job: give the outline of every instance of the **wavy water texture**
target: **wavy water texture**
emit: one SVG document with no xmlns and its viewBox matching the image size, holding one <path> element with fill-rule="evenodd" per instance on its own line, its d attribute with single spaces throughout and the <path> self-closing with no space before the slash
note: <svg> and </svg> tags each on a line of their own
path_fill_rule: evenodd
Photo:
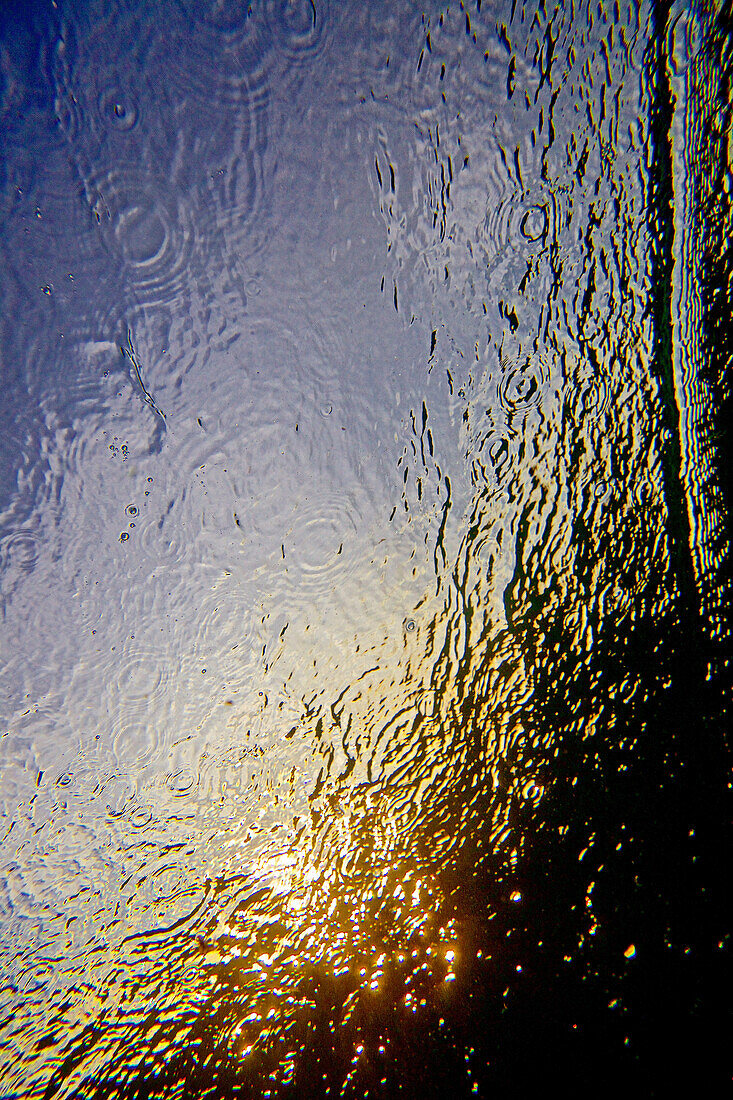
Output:
<svg viewBox="0 0 733 1100">
<path fill-rule="evenodd" d="M 92 1 L 0 16 L 0 121 L 3 125 L 0 368 L 6 405 L 0 444 L 0 762 L 0 1083 L 5 1097 L 366 1096 L 521 1095 L 548 1080 L 597 1096 L 621 1087 L 647 1095 L 702 1061 L 723 1081 L 723 1025 L 711 1006 L 724 985 L 730 942 L 721 902 L 727 864 L 725 706 L 730 670 L 727 441 L 715 426 L 730 397 L 724 296 L 728 293 L 730 54 L 721 15 L 666 4 L 393 3 L 167 0 L 153 11 L 134 0 Z"/>
</svg>

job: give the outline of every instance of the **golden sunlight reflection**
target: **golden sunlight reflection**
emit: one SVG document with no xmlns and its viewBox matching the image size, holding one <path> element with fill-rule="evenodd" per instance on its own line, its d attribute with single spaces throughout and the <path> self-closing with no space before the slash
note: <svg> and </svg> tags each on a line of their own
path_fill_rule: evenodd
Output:
<svg viewBox="0 0 733 1100">
<path fill-rule="evenodd" d="M 544 745 L 515 713 L 532 694 L 519 641 L 505 626 L 503 570 L 494 574 L 475 561 L 475 547 L 493 514 L 478 501 L 459 547 L 454 577 L 440 572 L 437 589 L 413 605 L 396 591 L 397 608 L 364 600 L 356 647 L 328 616 L 312 625 L 283 618 L 276 641 L 263 646 L 263 668 L 257 699 L 226 693 L 231 705 L 223 712 L 211 707 L 206 788 L 199 788 L 205 823 L 198 858 L 210 884 L 206 906 L 191 927 L 200 952 L 193 985 L 185 992 L 194 1008 L 193 1035 L 215 1017 L 219 1039 L 237 1059 L 267 1064 L 279 1086 L 291 1080 L 298 1034 L 326 999 L 334 1027 L 353 1040 L 353 1073 L 363 1052 L 362 1023 L 372 1013 L 440 1013 L 456 995 L 463 969 L 483 957 L 461 925 L 451 893 L 451 869 L 458 864 L 468 876 L 495 872 L 500 895 L 515 906 L 523 901 L 520 889 L 512 884 L 524 838 L 511 817 L 520 806 L 533 815 L 542 799 Z M 468 619 L 456 578 L 470 574 L 477 611 Z M 493 913 L 484 911 L 477 920 L 486 925 Z M 511 775 L 504 760 L 513 752 Z"/>
<path fill-rule="evenodd" d="M 133 1097 L 377 1095 L 439 1096 L 465 1073 L 455 1096 L 470 1096 L 479 1059 L 485 1095 L 502 1092 L 493 1064 L 525 1068 L 521 1046 L 547 1054 L 532 1068 L 538 1082 L 579 1019 L 599 1037 L 609 1029 L 597 1003 L 636 998 L 637 1037 L 655 1013 L 641 974 L 655 955 L 692 950 L 689 932 L 713 895 L 719 863 L 701 858 L 724 816 L 714 792 L 719 687 L 727 684 L 724 447 L 712 427 L 729 394 L 706 366 L 708 306 L 727 349 L 730 310 L 710 303 L 730 280 L 721 245 L 710 284 L 703 269 L 733 222 L 712 98 L 722 54 L 669 4 L 571 6 L 471 1 L 440 5 L 184 0 L 157 4 L 0 5 L 0 116 L 10 138 L 0 180 L 0 249 L 7 252 L 0 358 L 7 431 L 0 433 L 0 1085 L 8 1096 L 129 1100 Z M 659 988 L 686 990 L 701 1033 L 696 984 L 668 962 Z M 724 196 L 710 242 L 702 229 L 708 182 Z M 697 944 L 724 942 L 711 907 Z M 698 98 L 705 124 L 685 143 Z M 706 794 L 688 813 L 687 790 Z"/>
<path fill-rule="evenodd" d="M 354 737 L 354 717 L 364 699 L 363 680 L 350 716 L 344 720 L 345 702 L 327 737 L 323 715 L 314 706 L 301 719 L 326 761 L 309 793 L 309 811 L 303 812 L 302 793 L 292 788 L 281 796 L 279 824 L 271 827 L 267 841 L 254 854 L 246 832 L 241 843 L 233 828 L 220 852 L 225 857 L 206 925 L 198 934 L 208 979 L 201 984 L 202 1008 L 222 1010 L 230 1021 L 228 1029 L 230 1049 L 242 1059 L 272 1050 L 275 1035 L 285 1038 L 276 1076 L 282 1084 L 292 1073 L 292 1052 L 287 1049 L 287 1035 L 304 1013 L 315 1008 L 313 984 L 329 983 L 341 1005 L 340 1022 L 346 1025 L 365 998 L 383 998 L 411 1015 L 443 998 L 460 971 L 461 954 L 455 917 L 441 918 L 447 898 L 435 872 L 433 838 L 420 824 L 426 809 L 411 791 L 409 799 L 398 783 L 353 781 L 355 752 L 341 732 L 345 727 Z M 368 698 L 356 744 L 366 745 L 381 732 L 375 728 L 382 714 L 403 715 L 401 753 L 432 760 L 428 781 L 418 788 L 426 800 L 437 781 L 443 742 L 437 693 L 411 687 L 411 673 L 392 674 L 392 691 L 386 697 L 382 665 L 382 696 Z M 352 759 L 352 768 L 328 770 L 335 758 L 328 741 Z M 250 788 L 269 788 L 266 753 Z M 309 738 L 292 736 L 291 744 L 305 745 Z"/>
</svg>

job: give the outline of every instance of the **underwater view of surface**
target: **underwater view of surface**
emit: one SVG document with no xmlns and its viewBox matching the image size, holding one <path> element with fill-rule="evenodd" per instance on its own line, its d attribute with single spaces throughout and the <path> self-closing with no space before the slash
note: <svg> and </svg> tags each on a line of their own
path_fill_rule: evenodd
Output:
<svg viewBox="0 0 733 1100">
<path fill-rule="evenodd" d="M 670 1096 L 687 1079 L 705 1096 L 726 1095 L 731 1082 L 731 661 L 731 364 L 733 345 L 733 39 L 730 8 L 708 0 L 449 0 L 1 0 L 0 12 L 0 1095 L 4 1098 L 527 1097 L 559 1084 L 565 1096 Z"/>
</svg>

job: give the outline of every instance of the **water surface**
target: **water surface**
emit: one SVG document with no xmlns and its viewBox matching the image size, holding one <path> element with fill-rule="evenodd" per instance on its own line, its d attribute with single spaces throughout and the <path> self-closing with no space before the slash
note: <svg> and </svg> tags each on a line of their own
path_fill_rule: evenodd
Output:
<svg viewBox="0 0 733 1100">
<path fill-rule="evenodd" d="M 2 261 L 0 534 L 2 836 L 0 1080 L 4 1097 L 519 1095 L 551 1080 L 598 1095 L 621 1085 L 652 1095 L 702 1064 L 718 1088 L 730 1073 L 716 1001 L 727 979 L 730 925 L 721 899 L 729 861 L 726 719 L 730 682 L 729 438 L 719 429 L 730 400 L 726 239 L 730 223 L 730 37 L 724 14 L 705 4 L 377 3 L 295 0 L 236 2 L 6 4 L 0 14 Z"/>
</svg>

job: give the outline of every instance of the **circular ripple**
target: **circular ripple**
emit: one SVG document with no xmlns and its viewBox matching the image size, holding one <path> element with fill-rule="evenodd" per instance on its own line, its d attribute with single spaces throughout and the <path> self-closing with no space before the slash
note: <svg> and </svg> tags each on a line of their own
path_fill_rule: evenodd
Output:
<svg viewBox="0 0 733 1100">
<path fill-rule="evenodd" d="M 501 407 L 508 414 L 526 413 L 540 405 L 545 387 L 549 379 L 549 372 L 542 356 L 536 355 L 520 356 L 512 361 L 505 359 L 501 360 L 502 372 L 498 387 L 498 396 Z"/>
<path fill-rule="evenodd" d="M 284 540 L 285 554 L 284 562 L 288 586 L 300 595 L 309 596 L 333 591 L 353 569 L 356 563 L 355 541 L 360 525 L 360 516 L 355 499 L 348 493 L 341 493 L 326 499 L 321 497 L 308 503 L 300 512 L 291 534 Z"/>
<path fill-rule="evenodd" d="M 655 497 L 654 487 L 650 479 L 642 475 L 634 486 L 633 495 L 636 506 L 643 514 L 647 513 L 649 509 L 653 504 Z"/>
<path fill-rule="evenodd" d="M 39 545 L 38 538 L 35 532 L 28 530 L 18 529 L 0 539 L 0 575 L 2 583 L 2 590 L 7 593 L 8 587 L 12 589 L 20 578 L 31 573 L 35 567 L 38 560 Z"/>
<path fill-rule="evenodd" d="M 266 100 L 275 63 L 272 33 L 260 5 L 222 0 L 179 0 L 180 7 L 186 18 L 179 23 L 167 25 L 156 46 L 156 67 L 178 92 L 218 107 L 258 103 Z"/>
<path fill-rule="evenodd" d="M 130 166 L 125 169 L 114 169 L 84 182 L 89 205 L 98 223 L 107 247 L 121 262 L 138 298 L 146 305 L 173 302 L 190 283 L 191 263 L 195 247 L 194 217 L 183 195 L 168 188 L 164 182 Z"/>
<path fill-rule="evenodd" d="M 439 698 L 437 692 L 431 689 L 423 691 L 419 694 L 416 705 L 418 711 L 423 718 L 430 721 L 439 715 Z"/>
<path fill-rule="evenodd" d="M 179 33 L 177 43 L 165 42 L 164 64 L 173 88 L 183 102 L 190 100 L 202 102 L 218 109 L 226 108 L 251 109 L 266 102 L 273 68 L 270 43 L 266 40 L 235 46 L 219 40 L 212 43 L 210 35 L 191 35 L 185 30 Z"/>
<path fill-rule="evenodd" d="M 495 172 L 488 172 L 492 194 L 488 203 L 481 236 L 481 241 L 488 258 L 492 263 L 503 258 L 510 259 L 518 247 L 526 255 L 528 245 L 540 245 L 543 250 L 554 240 L 562 223 L 564 200 L 562 192 L 541 192 L 535 201 L 524 201 L 512 181 L 502 178 L 498 165 Z"/>
<path fill-rule="evenodd" d="M 587 471 L 581 477 L 578 484 L 580 497 L 583 501 L 583 507 L 592 512 L 600 505 L 604 504 L 610 500 L 612 494 L 611 483 L 602 476 L 600 472 Z"/>
<path fill-rule="evenodd" d="M 126 816 L 131 826 L 136 829 L 142 829 L 149 825 L 153 819 L 153 812 L 151 807 L 143 804 L 138 803 L 130 807 L 127 811 Z"/>
<path fill-rule="evenodd" d="M 190 769 L 184 768 L 172 773 L 167 773 L 165 782 L 166 787 L 173 796 L 179 798 L 186 797 L 196 785 L 197 777 L 195 772 Z"/>
<path fill-rule="evenodd" d="M 521 792 L 521 797 L 535 808 L 539 805 L 542 799 L 544 792 L 543 786 L 538 783 L 533 779 L 529 779 L 524 785 Z"/>
<path fill-rule="evenodd" d="M 99 93 L 97 100 L 99 116 L 106 128 L 122 133 L 130 132 L 137 124 L 139 119 L 139 111 L 136 103 L 131 95 L 122 91 L 118 85 L 113 84 L 102 89 Z"/>
<path fill-rule="evenodd" d="M 146 717 L 160 721 L 170 709 L 174 687 L 173 668 L 161 659 L 161 654 L 152 649 L 130 649 L 122 651 L 114 665 L 109 669 L 112 679 L 107 688 L 107 712 L 116 722 L 125 723 Z"/>
<path fill-rule="evenodd" d="M 160 728 L 151 718 L 143 722 L 129 723 L 116 726 L 112 731 L 111 744 L 113 758 L 120 767 L 133 773 L 142 771 L 144 767 L 157 760 L 164 742 Z"/>
<path fill-rule="evenodd" d="M 66 25 L 62 35 L 48 48 L 47 69 L 54 91 L 56 120 L 69 143 L 76 159 L 83 159 L 85 145 L 95 157 L 99 155 L 101 142 L 119 137 L 128 143 L 131 131 L 146 130 L 148 139 L 167 130 L 160 113 L 166 104 L 164 96 L 151 96 L 145 81 L 151 67 L 151 46 L 152 20 L 146 23 L 133 15 L 124 18 L 118 9 L 108 15 L 108 23 L 97 22 L 93 33 L 86 36 L 71 24 Z M 119 42 L 125 38 L 125 59 L 121 64 Z"/>
<path fill-rule="evenodd" d="M 118 678 L 117 689 L 126 711 L 133 710 L 146 709 L 153 704 L 156 696 L 161 693 L 165 678 L 163 670 L 154 662 L 151 656 L 137 655 L 125 664 Z"/>
<path fill-rule="evenodd" d="M 322 54 L 327 44 L 330 28 L 330 14 L 326 0 L 269 0 L 267 7 L 268 20 L 279 49 L 291 62 L 302 63 L 310 62 Z"/>
<path fill-rule="evenodd" d="M 539 206 L 532 206 L 524 213 L 519 226 L 521 234 L 528 240 L 532 242 L 536 242 L 544 239 L 547 233 L 548 221 L 547 211 L 545 207 Z"/>
<path fill-rule="evenodd" d="M 28 528 L 18 528 L 5 535 L 0 536 L 0 606 L 11 597 L 14 592 L 36 568 L 43 545 L 39 534 Z"/>
</svg>

